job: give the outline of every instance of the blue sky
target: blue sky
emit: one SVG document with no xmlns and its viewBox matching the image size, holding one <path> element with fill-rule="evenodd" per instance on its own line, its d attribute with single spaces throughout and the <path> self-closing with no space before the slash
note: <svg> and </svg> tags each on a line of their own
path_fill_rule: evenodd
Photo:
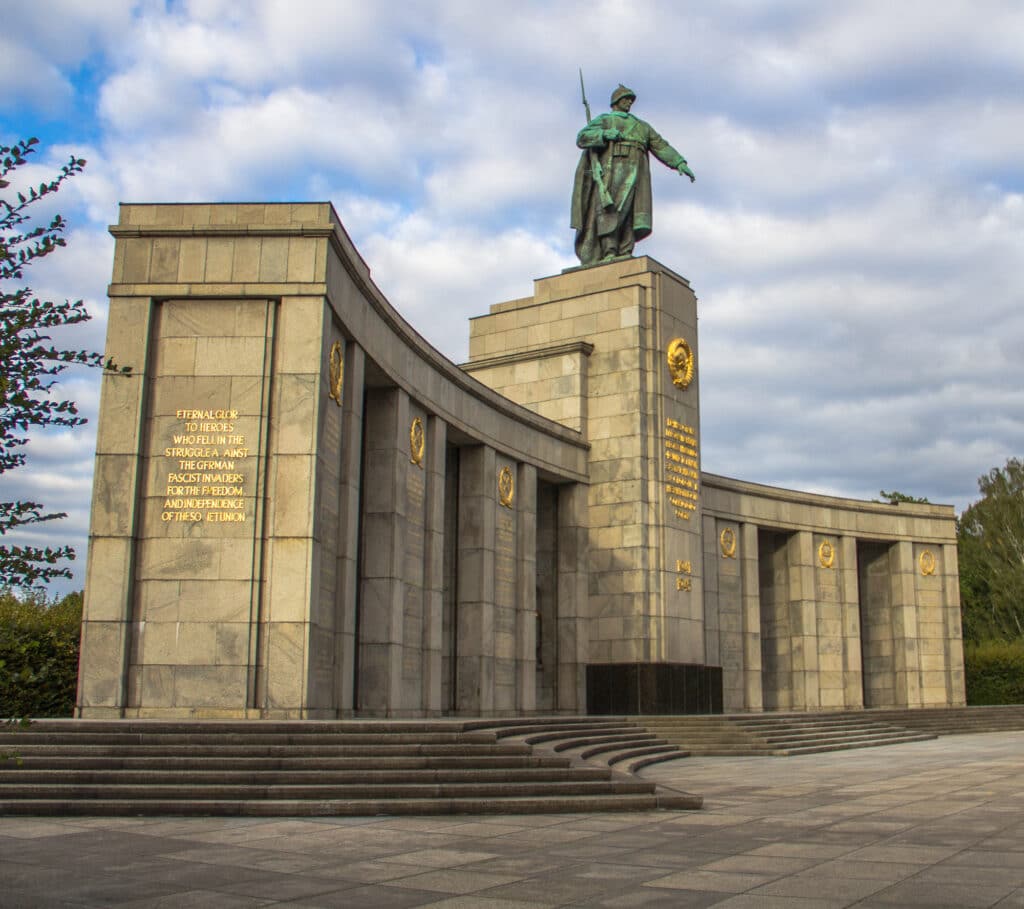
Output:
<svg viewBox="0 0 1024 909">
<path fill-rule="evenodd" d="M 526 2 L 492 7 L 462 0 L 377 5 L 351 2 L 84 2 L 43 0 L 5 10 L 0 46 L 0 137 L 39 136 L 45 146 L 27 176 L 37 180 L 73 152 L 88 159 L 87 171 L 62 190 L 56 206 L 71 222 L 70 246 L 35 269 L 29 279 L 39 294 L 85 299 L 96 318 L 69 342 L 101 349 L 117 202 L 330 199 L 389 299 L 434 345 L 457 362 L 466 358 L 467 320 L 498 301 L 530 294 L 533 280 L 575 263 L 567 209 L 583 114 L 576 67 L 583 68 L 594 114 L 620 80 L 638 92 L 634 111 L 686 155 L 698 179 L 694 185 L 654 162 L 654 235 L 637 248 L 689 278 L 700 299 L 703 463 L 707 471 L 783 486 L 867 498 L 892 488 L 963 507 L 975 497 L 977 476 L 1024 452 L 1024 54 L 1024 6 L 1017 2 L 814 2 L 799 0 L 699 2 Z M 94 423 L 32 441 L 29 466 L 0 479 L 0 498 L 33 497 L 70 515 L 44 536 L 79 546 L 76 585 L 83 577 Z M 94 417 L 99 394 L 95 375 L 71 376 L 62 388 Z"/>
</svg>

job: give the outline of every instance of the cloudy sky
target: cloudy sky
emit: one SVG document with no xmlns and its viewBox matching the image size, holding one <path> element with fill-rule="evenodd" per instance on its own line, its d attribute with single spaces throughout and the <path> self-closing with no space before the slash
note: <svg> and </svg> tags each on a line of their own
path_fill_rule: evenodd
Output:
<svg viewBox="0 0 1024 909">
<path fill-rule="evenodd" d="M 69 247 L 30 272 L 39 294 L 85 299 L 96 319 L 70 336 L 74 345 L 102 347 L 117 202 L 331 200 L 390 301 L 441 351 L 460 363 L 467 355 L 467 319 L 501 300 L 530 294 L 533 280 L 575 263 L 567 218 L 577 131 L 584 124 L 576 68 L 582 66 L 595 114 L 620 80 L 638 92 L 637 113 L 689 158 L 696 185 L 654 162 L 655 231 L 639 248 L 690 279 L 701 303 L 703 467 L 717 473 L 794 488 L 867 498 L 895 489 L 962 508 L 975 497 L 977 476 L 1024 452 L 1024 9 L 1018 0 L 819 2 L 815 0 L 607 0 L 486 4 L 471 0 L 371 4 L 354 0 L 131 2 L 127 0 L 38 0 L 5 8 L 0 51 L 0 142 L 36 134 L 45 144 L 28 175 L 38 180 L 71 153 L 88 158 L 87 171 L 60 193 L 57 207 L 72 223 Z M 80 547 L 76 584 L 82 583 L 95 421 L 75 432 L 39 436 L 30 446 L 30 465 L 0 479 L 0 498 L 31 496 L 70 516 L 46 529 L 49 540 Z M 61 388 L 94 418 L 99 394 L 96 375 L 70 378 Z"/>
</svg>

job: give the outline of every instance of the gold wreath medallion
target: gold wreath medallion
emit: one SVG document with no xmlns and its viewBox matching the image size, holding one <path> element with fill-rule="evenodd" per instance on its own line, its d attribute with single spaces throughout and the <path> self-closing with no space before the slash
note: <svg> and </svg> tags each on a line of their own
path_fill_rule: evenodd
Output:
<svg viewBox="0 0 1024 909">
<path fill-rule="evenodd" d="M 342 395 L 344 374 L 343 345 L 340 340 L 336 340 L 331 347 L 329 357 L 329 398 L 335 401 L 338 406 L 342 406 Z"/>
<path fill-rule="evenodd" d="M 687 389 L 692 381 L 695 369 L 694 356 L 689 344 L 684 338 L 676 338 L 669 343 L 667 350 L 667 364 L 674 385 L 683 390 Z"/>
<path fill-rule="evenodd" d="M 929 576 L 934 574 L 936 570 L 936 559 L 934 554 L 930 550 L 926 549 L 920 553 L 919 560 L 919 565 L 920 571 L 923 576 Z"/>
<path fill-rule="evenodd" d="M 818 547 L 818 556 L 820 565 L 824 568 L 829 569 L 833 569 L 835 558 L 835 551 L 832 543 L 828 540 L 823 540 Z"/>
<path fill-rule="evenodd" d="M 736 549 L 737 545 L 735 531 L 730 527 L 726 527 L 721 532 L 719 540 L 722 557 L 733 559 L 736 557 Z"/>
<path fill-rule="evenodd" d="M 410 427 L 410 462 L 422 468 L 422 464 L 425 451 L 425 434 L 422 420 L 418 417 L 414 417 Z"/>
<path fill-rule="evenodd" d="M 503 466 L 499 472 L 498 477 L 498 490 L 500 503 L 504 506 L 511 508 L 514 500 L 514 480 L 512 470 L 507 466 Z"/>
</svg>

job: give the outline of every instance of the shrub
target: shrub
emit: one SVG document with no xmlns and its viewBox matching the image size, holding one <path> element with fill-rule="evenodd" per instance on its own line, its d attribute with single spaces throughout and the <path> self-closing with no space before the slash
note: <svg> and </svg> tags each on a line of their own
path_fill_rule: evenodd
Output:
<svg viewBox="0 0 1024 909">
<path fill-rule="evenodd" d="M 0 717 L 56 717 L 72 715 L 76 694 L 82 602 L 82 593 L 72 593 L 52 603 L 38 593 L 21 599 L 9 591 L 0 591 Z"/>
<path fill-rule="evenodd" d="M 965 673 L 967 704 L 974 705 L 1024 704 L 1024 638 L 1011 641 L 993 640 L 965 644 Z"/>
</svg>

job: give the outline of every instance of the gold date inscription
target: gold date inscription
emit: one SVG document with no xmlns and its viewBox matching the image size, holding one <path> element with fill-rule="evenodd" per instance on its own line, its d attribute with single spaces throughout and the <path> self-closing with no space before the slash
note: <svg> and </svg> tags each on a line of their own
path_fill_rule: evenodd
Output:
<svg viewBox="0 0 1024 909">
<path fill-rule="evenodd" d="M 688 560 L 676 560 L 676 570 L 677 574 L 676 581 L 676 591 L 692 591 L 692 563 Z"/>
</svg>

